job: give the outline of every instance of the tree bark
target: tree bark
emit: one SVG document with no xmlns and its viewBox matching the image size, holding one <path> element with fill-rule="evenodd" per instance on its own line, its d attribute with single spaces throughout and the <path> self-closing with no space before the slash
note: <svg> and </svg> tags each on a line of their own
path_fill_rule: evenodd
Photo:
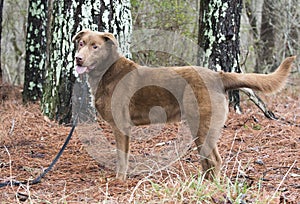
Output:
<svg viewBox="0 0 300 204">
<path fill-rule="evenodd" d="M 28 12 L 27 34 L 26 43 L 25 73 L 23 92 L 23 102 L 26 103 L 30 101 L 36 101 L 42 99 L 42 89 L 44 80 L 45 64 L 47 56 L 47 40 L 46 36 L 47 32 L 47 19 L 48 21 L 47 12 L 47 0 L 32 0 L 34 1 L 29 1 Z"/>
<path fill-rule="evenodd" d="M 2 22 L 3 12 L 3 8 L 4 0 L 0 0 L 0 45 L 1 45 L 2 33 Z M 0 86 L 2 83 L 2 77 L 3 79 L 2 71 L 1 62 L 0 65 Z M 1 46 L 0 47 L 0 63 L 1 61 Z"/>
<path fill-rule="evenodd" d="M 260 35 L 259 42 L 256 47 L 257 47 L 257 55 L 255 68 L 255 72 L 260 73 L 264 71 L 266 72 L 270 71 L 274 71 L 277 66 L 276 59 L 274 55 L 275 49 L 275 30 L 274 26 L 276 25 L 276 15 L 274 15 L 274 1 L 270 0 L 264 0 L 263 2 L 262 15 L 261 30 Z"/>
<path fill-rule="evenodd" d="M 131 39 L 130 41 L 132 30 L 132 18 L 130 8 L 130 0 L 113 0 L 109 2 L 108 1 L 100 0 L 100 13 L 98 25 L 99 31 L 113 33 L 119 41 L 120 50 L 125 57 L 131 58 L 130 45 Z"/>
<path fill-rule="evenodd" d="M 239 49 L 240 39 L 239 35 L 240 27 L 240 22 L 242 7 L 242 0 L 223 0 L 219 1 L 213 0 L 201 0 L 200 4 L 199 27 L 199 46 L 204 50 L 204 56 L 198 58 L 204 61 L 203 66 L 208 67 L 213 70 L 218 71 L 222 70 L 228 72 L 235 72 L 240 73 L 239 58 L 240 51 Z M 239 92 L 237 90 L 229 92 L 230 100 L 237 112 L 241 112 Z"/>
<path fill-rule="evenodd" d="M 51 22 L 48 29 L 50 30 L 50 36 L 48 36 L 48 50 L 49 56 L 46 65 L 46 74 L 45 84 L 43 87 L 43 95 L 41 103 L 43 113 L 51 119 L 55 119 L 60 123 L 70 123 L 72 116 L 72 93 L 73 85 L 75 81 L 75 77 L 73 73 L 73 57 L 75 53 L 73 43 L 71 42 L 71 38 L 77 31 L 81 20 L 79 16 L 78 9 L 83 5 L 83 1 L 69 1 L 65 0 L 63 1 L 51 1 L 51 9 L 50 13 L 52 13 Z"/>
</svg>

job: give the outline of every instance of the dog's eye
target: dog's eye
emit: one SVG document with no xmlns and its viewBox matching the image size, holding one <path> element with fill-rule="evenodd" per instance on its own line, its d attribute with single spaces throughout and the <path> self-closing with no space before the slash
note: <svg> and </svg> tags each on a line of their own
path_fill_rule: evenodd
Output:
<svg viewBox="0 0 300 204">
<path fill-rule="evenodd" d="M 99 47 L 97 45 L 93 45 L 93 49 L 97 49 Z"/>
</svg>

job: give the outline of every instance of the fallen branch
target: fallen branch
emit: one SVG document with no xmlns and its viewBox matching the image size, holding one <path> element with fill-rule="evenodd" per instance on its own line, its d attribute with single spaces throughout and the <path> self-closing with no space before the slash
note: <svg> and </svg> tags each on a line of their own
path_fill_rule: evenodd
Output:
<svg viewBox="0 0 300 204">
<path fill-rule="evenodd" d="M 263 112 L 266 117 L 273 120 L 277 120 L 278 119 L 273 112 L 269 110 L 265 103 L 264 103 L 262 99 L 261 99 L 256 95 L 252 89 L 246 88 L 242 88 L 241 91 L 245 93 L 254 104 Z"/>
</svg>

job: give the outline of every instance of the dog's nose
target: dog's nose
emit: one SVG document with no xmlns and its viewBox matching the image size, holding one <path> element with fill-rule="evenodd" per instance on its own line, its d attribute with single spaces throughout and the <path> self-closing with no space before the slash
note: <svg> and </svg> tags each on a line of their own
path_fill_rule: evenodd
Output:
<svg viewBox="0 0 300 204">
<path fill-rule="evenodd" d="M 82 65 L 83 61 L 83 58 L 79 56 L 76 56 L 76 58 L 75 56 L 76 62 L 78 65 Z"/>
</svg>

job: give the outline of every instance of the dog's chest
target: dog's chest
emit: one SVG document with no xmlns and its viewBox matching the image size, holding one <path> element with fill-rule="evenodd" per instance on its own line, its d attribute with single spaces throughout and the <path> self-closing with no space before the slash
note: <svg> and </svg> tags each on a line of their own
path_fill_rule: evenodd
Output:
<svg viewBox="0 0 300 204">
<path fill-rule="evenodd" d="M 111 105 L 111 101 L 113 89 L 113 87 L 105 86 L 101 86 L 101 81 L 100 83 L 97 90 L 97 91 L 95 95 L 95 107 L 97 111 L 104 120 L 108 122 L 112 121 L 112 116 L 111 109 L 112 111 Z"/>
</svg>

